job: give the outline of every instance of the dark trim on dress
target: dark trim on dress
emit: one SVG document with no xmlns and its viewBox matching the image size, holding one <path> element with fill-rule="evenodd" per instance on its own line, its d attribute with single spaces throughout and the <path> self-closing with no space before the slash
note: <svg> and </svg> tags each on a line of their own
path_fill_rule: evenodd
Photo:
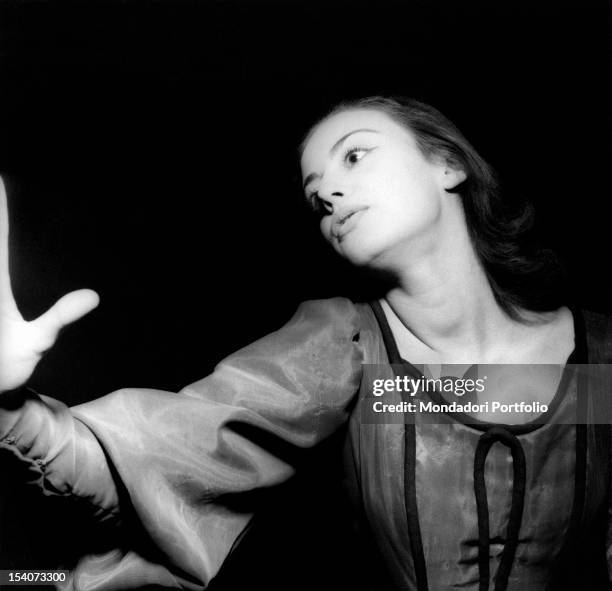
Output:
<svg viewBox="0 0 612 591">
<path fill-rule="evenodd" d="M 418 514 L 418 507 L 416 491 L 416 433 L 414 421 L 410 423 L 404 422 L 404 499 L 408 530 L 415 572 L 417 591 L 428 591 L 427 573 Z M 383 337 L 383 341 L 391 364 L 396 365 L 403 364 L 397 345 L 387 321 L 383 310 L 379 302 L 375 301 L 370 304 L 378 322 Z M 402 399 L 407 394 L 402 392 Z"/>
</svg>

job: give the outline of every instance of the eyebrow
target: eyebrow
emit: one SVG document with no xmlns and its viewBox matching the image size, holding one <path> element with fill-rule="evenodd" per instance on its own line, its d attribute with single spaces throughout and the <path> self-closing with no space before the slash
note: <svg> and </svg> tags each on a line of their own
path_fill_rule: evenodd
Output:
<svg viewBox="0 0 612 591">
<path fill-rule="evenodd" d="M 342 136 L 339 140 L 335 142 L 330 151 L 330 155 L 333 156 L 342 143 L 349 137 L 354 134 L 359 132 L 363 132 L 380 133 L 379 131 L 373 129 L 363 128 L 353 130 Z M 321 177 L 321 175 L 317 173 L 310 173 L 305 179 L 303 185 L 303 189 L 314 180 Z"/>
</svg>

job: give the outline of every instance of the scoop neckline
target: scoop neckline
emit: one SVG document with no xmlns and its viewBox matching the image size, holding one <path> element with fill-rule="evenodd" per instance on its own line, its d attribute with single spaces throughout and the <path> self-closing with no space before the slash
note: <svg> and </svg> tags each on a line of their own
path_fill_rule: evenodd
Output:
<svg viewBox="0 0 612 591">
<path fill-rule="evenodd" d="M 522 434 L 532 432 L 549 423 L 549 419 L 555 414 L 566 395 L 568 384 L 574 373 L 572 366 L 581 363 L 588 363 L 588 355 L 584 317 L 580 309 L 573 305 L 568 305 L 572 317 L 574 329 L 574 347 L 563 366 L 563 374 L 553 397 L 548 406 L 547 410 L 526 423 L 510 424 L 481 420 L 463 412 L 454 412 L 443 409 L 442 413 L 462 424 L 480 431 L 486 431 L 493 427 L 502 427 L 514 434 Z M 371 302 L 371 305 L 381 330 L 386 351 L 392 366 L 400 365 L 415 377 L 421 377 L 417 373 L 422 374 L 415 365 L 401 357 L 395 337 L 392 332 L 386 315 L 379 301 Z M 436 389 L 431 391 L 427 388 L 426 393 L 435 404 L 449 404 Z"/>
</svg>

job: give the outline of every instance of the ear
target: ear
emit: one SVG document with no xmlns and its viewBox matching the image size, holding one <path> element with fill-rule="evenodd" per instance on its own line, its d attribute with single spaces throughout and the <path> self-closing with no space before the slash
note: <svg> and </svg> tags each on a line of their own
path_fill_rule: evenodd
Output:
<svg viewBox="0 0 612 591">
<path fill-rule="evenodd" d="M 467 176 L 464 170 L 460 168 L 454 167 L 451 163 L 446 163 L 443 169 L 442 185 L 445 190 L 450 192 L 463 182 L 466 180 Z"/>
</svg>

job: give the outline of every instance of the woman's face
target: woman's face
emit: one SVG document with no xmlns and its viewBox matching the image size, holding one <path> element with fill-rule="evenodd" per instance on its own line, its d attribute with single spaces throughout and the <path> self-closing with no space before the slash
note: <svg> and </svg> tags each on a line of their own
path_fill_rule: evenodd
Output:
<svg viewBox="0 0 612 591">
<path fill-rule="evenodd" d="M 401 261 L 429 234 L 441 215 L 444 199 L 449 199 L 449 194 L 444 191 L 464 179 L 462 172 L 450 168 L 440 159 L 427 160 L 422 154 L 412 134 L 383 112 L 369 109 L 355 109 L 338 113 L 322 121 L 314 130 L 307 142 L 301 160 L 304 189 L 308 200 L 321 215 L 321 230 L 324 236 L 342 256 L 357 265 L 385 266 L 397 255 Z"/>
</svg>

